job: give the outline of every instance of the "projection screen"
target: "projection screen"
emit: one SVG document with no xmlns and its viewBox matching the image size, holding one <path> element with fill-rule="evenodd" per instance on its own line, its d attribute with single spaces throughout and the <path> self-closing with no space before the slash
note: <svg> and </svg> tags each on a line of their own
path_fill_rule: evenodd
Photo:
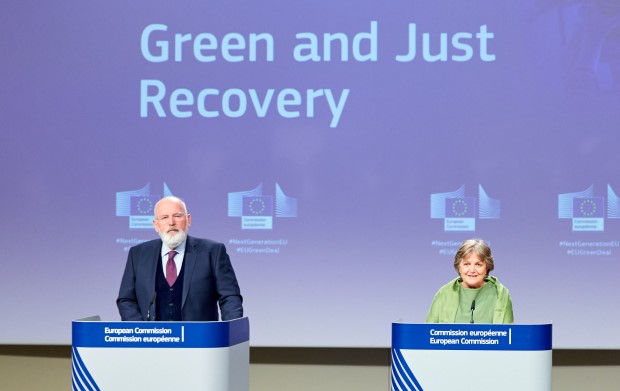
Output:
<svg viewBox="0 0 620 391">
<path fill-rule="evenodd" d="M 617 277 L 620 273 L 620 171 L 618 166 L 620 119 L 620 6 L 612 0 L 480 1 L 213 1 L 6 1 L 0 17 L 2 157 L 6 164 L 1 171 L 3 216 L 0 344 L 69 344 L 71 319 L 98 314 L 105 320 L 119 320 L 115 302 L 129 247 L 157 237 L 152 227 L 153 203 L 165 194 L 184 198 L 193 217 L 189 234 L 225 242 L 239 280 L 255 346 L 389 347 L 391 321 L 423 322 L 436 290 L 456 275 L 452 265 L 455 251 L 465 238 L 483 238 L 490 243 L 497 264 L 493 273 L 512 293 L 516 323 L 554 323 L 554 348 L 620 349 Z"/>
</svg>

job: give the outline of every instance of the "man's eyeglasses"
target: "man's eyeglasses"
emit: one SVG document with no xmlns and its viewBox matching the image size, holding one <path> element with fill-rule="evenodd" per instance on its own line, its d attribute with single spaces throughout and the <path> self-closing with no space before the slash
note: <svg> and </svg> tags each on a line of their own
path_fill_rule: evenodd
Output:
<svg viewBox="0 0 620 391">
<path fill-rule="evenodd" d="M 164 223 L 168 222 L 172 220 L 177 221 L 177 222 L 182 220 L 185 216 L 187 214 L 183 213 L 174 213 L 176 214 L 168 215 L 164 215 L 157 218 L 155 219 L 157 220 Z"/>
</svg>

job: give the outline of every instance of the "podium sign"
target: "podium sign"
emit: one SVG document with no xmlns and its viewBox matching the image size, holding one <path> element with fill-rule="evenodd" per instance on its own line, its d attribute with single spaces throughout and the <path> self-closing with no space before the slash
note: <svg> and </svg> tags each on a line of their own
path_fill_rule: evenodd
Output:
<svg viewBox="0 0 620 391">
<path fill-rule="evenodd" d="M 232 321 L 218 322 L 105 322 L 77 320 L 72 323 L 72 390 L 104 391 L 139 390 L 168 390 L 249 391 L 249 322 L 246 317 Z"/>
<path fill-rule="evenodd" d="M 414 324 L 392 323 L 392 346 L 391 387 L 392 391 L 430 391 L 457 390 L 551 391 L 552 347 L 552 325 L 443 324 Z"/>
</svg>

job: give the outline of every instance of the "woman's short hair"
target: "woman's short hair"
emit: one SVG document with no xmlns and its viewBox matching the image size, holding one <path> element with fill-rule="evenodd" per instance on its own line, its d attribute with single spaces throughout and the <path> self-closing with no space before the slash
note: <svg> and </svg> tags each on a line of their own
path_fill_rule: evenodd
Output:
<svg viewBox="0 0 620 391">
<path fill-rule="evenodd" d="M 494 262 L 491 250 L 485 241 L 481 239 L 470 239 L 464 241 L 456 252 L 454 262 L 454 267 L 458 275 L 459 273 L 459 267 L 462 260 L 473 252 L 478 258 L 486 263 L 487 271 L 487 276 L 494 268 Z"/>
</svg>

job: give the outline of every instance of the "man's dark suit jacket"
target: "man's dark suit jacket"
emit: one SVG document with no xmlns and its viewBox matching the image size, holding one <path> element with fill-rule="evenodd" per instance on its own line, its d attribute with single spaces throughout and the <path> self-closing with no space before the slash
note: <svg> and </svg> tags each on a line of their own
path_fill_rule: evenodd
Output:
<svg viewBox="0 0 620 391">
<path fill-rule="evenodd" d="M 218 321 L 218 305 L 219 306 L 222 320 L 232 320 L 243 316 L 242 298 L 234 271 L 224 245 L 208 239 L 201 239 L 188 236 L 187 239 L 183 263 L 184 273 L 182 301 L 182 321 Z M 152 300 L 154 296 L 157 266 L 161 259 L 162 240 L 156 239 L 133 247 L 129 250 L 127 262 L 121 283 L 117 304 L 121 318 L 125 321 L 142 321 L 147 319 Z M 151 317 L 155 316 L 151 309 Z"/>
</svg>

